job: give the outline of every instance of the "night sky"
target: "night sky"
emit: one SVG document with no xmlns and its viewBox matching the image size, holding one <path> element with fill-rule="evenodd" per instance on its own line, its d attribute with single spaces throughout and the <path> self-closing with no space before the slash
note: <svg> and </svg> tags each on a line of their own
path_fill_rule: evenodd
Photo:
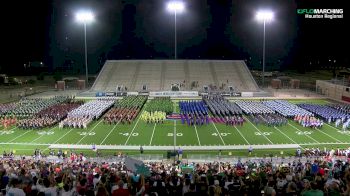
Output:
<svg viewBox="0 0 350 196">
<path fill-rule="evenodd" d="M 2 7 L 2 49 L 3 57 L 1 62 L 0 73 L 23 74 L 23 64 L 32 61 L 43 61 L 49 68 L 50 73 L 56 70 L 77 74 L 84 72 L 84 64 L 83 25 L 77 23 L 74 18 L 75 12 L 82 8 L 89 8 L 95 13 L 96 21 L 87 27 L 89 68 L 89 73 L 97 73 L 106 59 L 174 59 L 174 15 L 166 11 L 166 0 L 78 0 L 74 1 L 62 0 L 37 0 L 14 2 Z M 328 66 L 328 59 L 335 59 L 337 66 L 349 66 L 349 31 L 345 28 L 350 26 L 345 1 L 339 0 L 325 1 L 309 0 L 266 0 L 183 0 L 186 4 L 186 12 L 177 16 L 178 54 L 178 59 L 240 59 L 247 60 L 248 65 L 253 68 L 261 68 L 263 25 L 255 20 L 255 12 L 260 9 L 268 8 L 276 13 L 274 21 L 266 26 L 266 53 L 268 70 L 281 69 L 297 69 L 302 71 L 318 67 Z M 303 15 L 297 15 L 296 10 L 304 8 L 344 8 L 344 19 L 305 19 Z"/>
</svg>

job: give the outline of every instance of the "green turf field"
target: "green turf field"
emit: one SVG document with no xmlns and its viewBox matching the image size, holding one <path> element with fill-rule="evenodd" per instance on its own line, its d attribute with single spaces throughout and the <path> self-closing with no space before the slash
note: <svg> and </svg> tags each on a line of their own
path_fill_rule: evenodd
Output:
<svg viewBox="0 0 350 196">
<path fill-rule="evenodd" d="M 214 147 L 229 151 L 234 151 L 239 152 L 249 148 L 250 145 L 268 145 L 275 146 L 276 149 L 262 149 L 263 154 L 270 151 L 279 151 L 276 145 L 282 149 L 287 144 L 292 144 L 300 146 L 301 148 L 312 147 L 340 147 L 344 148 L 350 146 L 350 130 L 343 131 L 339 128 L 334 127 L 334 125 L 326 124 L 320 129 L 305 128 L 294 122 L 290 121 L 287 126 L 277 127 L 270 127 L 262 125 L 257 126 L 253 124 L 246 118 L 244 125 L 235 127 L 212 123 L 208 125 L 198 126 L 189 126 L 181 124 L 180 120 L 175 121 L 171 120 L 167 120 L 164 124 L 147 124 L 138 118 L 130 125 L 123 124 L 111 125 L 105 124 L 101 119 L 89 125 L 88 129 L 72 129 L 68 128 L 60 129 L 56 126 L 50 129 L 36 130 L 22 130 L 15 127 L 4 129 L 0 126 L 0 149 L 5 150 L 16 150 L 17 153 L 26 154 L 31 154 L 34 148 L 39 148 L 46 151 L 50 148 L 58 148 L 67 149 L 84 147 L 86 152 L 90 149 L 85 146 L 94 144 L 99 145 L 111 152 L 115 152 L 121 146 L 125 149 L 137 151 L 141 144 L 146 148 L 150 146 L 155 148 L 151 150 L 161 151 L 174 146 L 197 146 L 200 151 L 209 150 Z M 174 102 L 174 108 L 175 114 L 179 110 L 176 102 Z M 50 146 L 56 143 L 56 147 Z M 296 149 L 288 149 L 293 152 Z"/>
</svg>

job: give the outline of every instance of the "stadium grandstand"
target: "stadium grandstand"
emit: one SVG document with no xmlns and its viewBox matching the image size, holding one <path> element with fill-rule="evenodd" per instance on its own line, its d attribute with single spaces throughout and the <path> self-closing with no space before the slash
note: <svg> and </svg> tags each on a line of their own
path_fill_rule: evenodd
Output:
<svg viewBox="0 0 350 196">
<path fill-rule="evenodd" d="M 165 91 L 172 90 L 172 86 L 177 86 L 179 90 L 186 91 L 192 90 L 203 91 L 205 86 L 211 90 L 227 90 L 231 87 L 238 92 L 246 91 L 253 92 L 260 91 L 244 61 L 224 60 L 108 60 L 103 67 L 98 76 L 91 89 L 93 91 L 99 91 L 108 92 L 115 91 L 119 86 L 128 91 L 142 91 L 146 89 L 149 91 Z"/>
</svg>

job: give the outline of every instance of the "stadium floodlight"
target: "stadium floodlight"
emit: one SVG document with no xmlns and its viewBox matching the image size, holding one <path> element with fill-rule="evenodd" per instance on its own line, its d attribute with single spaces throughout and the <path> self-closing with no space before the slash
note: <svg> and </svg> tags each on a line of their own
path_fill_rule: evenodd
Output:
<svg viewBox="0 0 350 196">
<path fill-rule="evenodd" d="M 85 23 L 83 24 L 89 23 L 94 21 L 94 16 L 92 12 L 90 11 L 79 11 L 81 12 L 77 12 L 76 15 L 76 19 L 78 22 Z"/>
<path fill-rule="evenodd" d="M 256 19 L 261 22 L 263 22 L 263 61 L 262 82 L 262 87 L 264 87 L 265 67 L 265 30 L 266 22 L 269 22 L 273 20 L 274 15 L 272 11 L 258 11 L 256 14 Z"/>
<path fill-rule="evenodd" d="M 175 53 L 174 56 L 176 60 L 177 58 L 177 38 L 176 21 L 177 21 L 176 19 L 177 13 L 181 13 L 185 10 L 185 6 L 183 2 L 181 1 L 170 1 L 172 2 L 168 2 L 167 6 L 167 10 L 172 13 L 174 13 L 175 22 L 174 20 L 175 26 L 175 38 L 173 39 L 175 39 L 174 43 L 175 41 L 175 46 L 173 47 L 175 47 L 174 51 L 175 49 Z"/>
<path fill-rule="evenodd" d="M 265 22 L 268 22 L 273 20 L 273 16 L 274 16 L 273 12 L 269 11 L 259 11 L 258 13 L 257 11 L 256 18 L 259 21 Z"/>
<path fill-rule="evenodd" d="M 86 77 L 86 89 L 88 86 L 88 72 L 87 55 L 87 48 L 86 31 L 86 24 L 94 21 L 94 14 L 90 11 L 79 11 L 81 12 L 77 12 L 75 16 L 76 20 L 80 23 L 83 23 L 84 25 L 84 36 L 85 54 L 85 59 Z"/>
<path fill-rule="evenodd" d="M 167 7 L 168 11 L 173 12 L 175 12 L 180 13 L 184 11 L 184 3 L 180 1 L 171 1 L 173 2 L 169 2 L 167 5 Z"/>
</svg>

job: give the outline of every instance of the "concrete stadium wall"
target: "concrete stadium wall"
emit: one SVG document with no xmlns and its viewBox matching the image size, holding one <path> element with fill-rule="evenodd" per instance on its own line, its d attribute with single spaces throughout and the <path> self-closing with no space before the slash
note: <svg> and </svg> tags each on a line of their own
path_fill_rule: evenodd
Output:
<svg viewBox="0 0 350 196">
<path fill-rule="evenodd" d="M 331 83 L 332 82 L 321 80 L 316 80 L 316 86 L 317 92 L 318 92 L 331 98 L 337 100 L 341 101 L 345 101 L 350 102 L 350 87 L 345 86 L 343 85 Z"/>
</svg>

